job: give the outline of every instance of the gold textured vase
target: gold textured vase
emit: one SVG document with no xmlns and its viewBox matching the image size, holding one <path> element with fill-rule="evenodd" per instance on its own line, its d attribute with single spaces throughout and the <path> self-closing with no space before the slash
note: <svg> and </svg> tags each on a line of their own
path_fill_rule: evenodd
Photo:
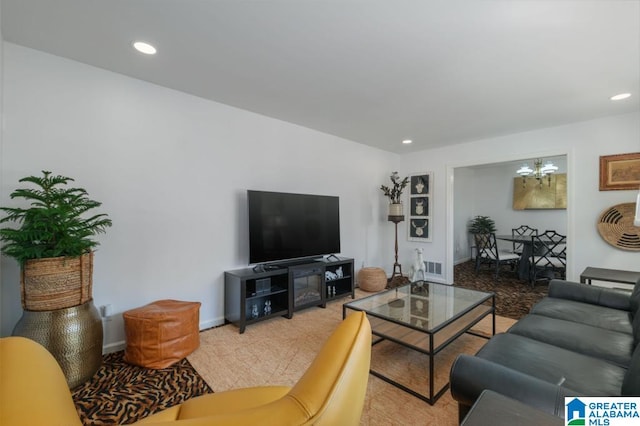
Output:
<svg viewBox="0 0 640 426">
<path fill-rule="evenodd" d="M 14 328 L 13 335 L 26 337 L 43 345 L 55 358 L 61 366 L 70 388 L 78 386 L 91 378 L 101 365 L 102 361 L 103 329 L 99 313 L 91 300 L 80 305 L 67 308 L 49 311 L 34 311 L 24 310 L 21 318 Z"/>
</svg>

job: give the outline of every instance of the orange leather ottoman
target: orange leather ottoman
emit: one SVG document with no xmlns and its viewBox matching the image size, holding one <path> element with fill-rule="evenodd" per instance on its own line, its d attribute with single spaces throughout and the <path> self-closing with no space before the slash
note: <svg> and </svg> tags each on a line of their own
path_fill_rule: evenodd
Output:
<svg viewBox="0 0 640 426">
<path fill-rule="evenodd" d="M 168 367 L 184 358 L 199 347 L 199 309 L 202 303 L 171 300 L 159 300 L 142 307 L 123 312 L 126 338 L 126 344 L 124 359 L 128 363 L 154 369 L 160 369 Z"/>
</svg>

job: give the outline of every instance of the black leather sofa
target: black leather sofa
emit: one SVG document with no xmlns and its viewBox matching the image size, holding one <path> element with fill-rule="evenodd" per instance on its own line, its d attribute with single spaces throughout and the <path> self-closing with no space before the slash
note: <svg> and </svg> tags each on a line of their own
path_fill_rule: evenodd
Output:
<svg viewBox="0 0 640 426">
<path fill-rule="evenodd" d="M 549 285 L 549 294 L 532 308 L 530 314 L 521 319 L 506 332 L 495 335 L 473 356 L 459 355 L 452 366 L 450 374 L 450 388 L 453 398 L 458 402 L 461 421 L 485 388 L 518 400 L 543 411 L 564 418 L 564 396 L 640 396 L 640 311 L 640 279 L 632 292 L 552 279 Z"/>
</svg>

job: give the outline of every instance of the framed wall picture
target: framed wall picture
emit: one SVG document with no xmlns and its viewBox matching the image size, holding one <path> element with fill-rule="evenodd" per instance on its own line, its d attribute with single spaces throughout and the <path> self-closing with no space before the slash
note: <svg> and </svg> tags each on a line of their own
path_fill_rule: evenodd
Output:
<svg viewBox="0 0 640 426">
<path fill-rule="evenodd" d="M 409 203 L 409 214 L 407 224 L 409 241 L 431 242 L 431 226 L 432 198 L 433 176 L 430 172 L 410 174 Z"/>
<path fill-rule="evenodd" d="M 513 210 L 538 209 L 567 209 L 567 174 L 563 173 L 554 173 L 543 179 L 542 184 L 534 177 L 513 177 Z"/>
<path fill-rule="evenodd" d="M 636 190 L 640 188 L 640 152 L 632 153 L 604 156 L 600 156 L 600 191 L 613 190 Z"/>
</svg>

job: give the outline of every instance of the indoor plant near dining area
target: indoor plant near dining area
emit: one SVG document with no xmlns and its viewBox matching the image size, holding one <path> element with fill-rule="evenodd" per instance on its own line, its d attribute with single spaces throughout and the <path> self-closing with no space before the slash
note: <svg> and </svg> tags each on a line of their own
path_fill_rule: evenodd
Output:
<svg viewBox="0 0 640 426">
<path fill-rule="evenodd" d="M 496 232 L 495 221 L 488 216 L 478 215 L 471 219 L 468 225 L 468 230 L 470 234 L 472 234 L 473 241 L 472 250 L 475 249 L 476 254 L 475 258 L 476 272 L 478 268 L 481 260 L 481 255 L 490 242 L 490 234 Z"/>
<path fill-rule="evenodd" d="M 491 233 L 496 232 L 495 221 L 488 216 L 477 215 L 469 223 L 468 229 L 470 234 L 487 234 Z"/>
<path fill-rule="evenodd" d="M 43 171 L 41 176 L 28 176 L 18 181 L 31 186 L 17 189 L 10 194 L 11 199 L 25 200 L 29 206 L 5 207 L 0 208 L 5 214 L 0 224 L 13 226 L 0 228 L 0 239 L 3 243 L 2 253 L 15 259 L 20 267 L 20 282 L 23 313 L 12 334 L 28 337 L 39 342 L 51 352 L 61 365 L 71 388 L 90 378 L 101 364 L 102 346 L 102 322 L 92 300 L 93 262 L 93 250 L 99 243 L 92 237 L 103 232 L 113 224 L 105 213 L 94 214 L 93 210 L 101 206 L 100 202 L 90 199 L 86 190 L 68 185 L 75 179 Z"/>
</svg>

